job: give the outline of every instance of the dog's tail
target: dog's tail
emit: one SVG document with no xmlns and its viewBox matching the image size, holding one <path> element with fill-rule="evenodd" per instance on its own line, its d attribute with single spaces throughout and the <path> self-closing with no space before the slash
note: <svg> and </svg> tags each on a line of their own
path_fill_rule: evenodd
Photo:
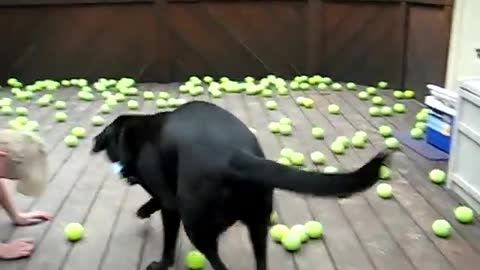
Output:
<svg viewBox="0 0 480 270">
<path fill-rule="evenodd" d="M 243 151 L 239 151 L 233 155 L 229 163 L 233 178 L 242 181 L 250 181 L 270 187 L 319 196 L 342 196 L 364 191 L 376 183 L 379 178 L 380 167 L 382 166 L 389 155 L 389 151 L 382 151 L 377 154 L 365 164 L 356 170 L 347 172 L 342 172 L 331 174 L 316 172 L 306 171 L 280 164 L 277 162 L 258 157 Z"/>
</svg>

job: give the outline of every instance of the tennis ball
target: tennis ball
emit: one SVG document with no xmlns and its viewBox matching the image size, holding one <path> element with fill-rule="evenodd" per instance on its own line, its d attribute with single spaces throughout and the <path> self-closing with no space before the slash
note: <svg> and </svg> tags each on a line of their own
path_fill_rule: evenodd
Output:
<svg viewBox="0 0 480 270">
<path fill-rule="evenodd" d="M 356 89 L 356 84 L 352 82 L 348 82 L 346 85 L 346 88 L 350 90 L 352 90 Z"/>
<path fill-rule="evenodd" d="M 378 87 L 381 88 L 386 88 L 388 85 L 388 83 L 384 81 L 380 81 L 378 84 Z"/>
<path fill-rule="evenodd" d="M 299 84 L 299 88 L 303 90 L 307 90 L 310 86 L 308 83 L 304 82 L 303 82 Z"/>
<path fill-rule="evenodd" d="M 263 91 L 262 89 L 261 96 L 264 97 L 272 97 L 273 95 L 273 91 L 269 89 L 264 89 Z"/>
<path fill-rule="evenodd" d="M 424 122 L 419 122 L 415 123 L 415 128 L 418 128 L 422 130 L 423 131 L 425 131 L 427 126 L 428 125 Z"/>
<path fill-rule="evenodd" d="M 343 144 L 345 148 L 348 148 L 350 145 L 350 141 L 347 136 L 339 136 L 334 140 Z"/>
<path fill-rule="evenodd" d="M 434 234 L 440 237 L 445 238 L 449 237 L 451 234 L 451 226 L 449 222 L 443 219 L 438 219 L 440 220 L 435 220 L 432 225 L 432 230 Z"/>
<path fill-rule="evenodd" d="M 356 131 L 354 136 L 356 136 L 363 137 L 366 142 L 368 139 L 368 135 L 365 131 L 361 130 L 357 131 Z"/>
<path fill-rule="evenodd" d="M 400 147 L 400 143 L 399 143 L 398 139 L 397 139 L 393 137 L 390 137 L 385 140 L 385 145 L 386 143 L 387 148 L 392 149 L 396 149 Z"/>
<path fill-rule="evenodd" d="M 280 158 L 276 161 L 280 164 L 287 166 L 291 166 L 292 164 L 290 160 L 291 159 L 289 159 L 285 157 L 282 157 Z"/>
<path fill-rule="evenodd" d="M 11 105 L 12 101 L 10 98 L 3 98 L 1 99 L 0 100 L 0 107 L 9 106 Z"/>
<path fill-rule="evenodd" d="M 304 102 L 305 97 L 299 96 L 301 97 L 297 97 L 296 100 L 297 105 L 298 105 L 302 106 L 303 104 L 303 100 Z"/>
<path fill-rule="evenodd" d="M 383 125 L 378 128 L 378 132 L 384 137 L 391 137 L 393 132 L 392 128 L 388 126 L 384 125 Z"/>
<path fill-rule="evenodd" d="M 379 183 L 381 184 L 377 185 L 376 191 L 378 196 L 384 199 L 387 199 L 392 197 L 393 195 L 393 190 L 391 185 L 386 183 Z"/>
<path fill-rule="evenodd" d="M 359 99 L 363 100 L 367 100 L 369 98 L 369 94 L 367 92 L 363 91 L 360 92 L 356 95 L 360 98 Z"/>
<path fill-rule="evenodd" d="M 84 228 L 81 224 L 77 223 L 70 223 L 65 227 L 64 231 L 65 237 L 70 241 L 74 242 L 79 240 L 83 238 L 84 236 Z"/>
<path fill-rule="evenodd" d="M 38 103 L 41 107 L 45 107 L 49 105 L 50 103 L 50 99 L 43 97 L 41 99 L 40 97 L 37 101 L 37 105 Z"/>
<path fill-rule="evenodd" d="M 404 92 L 403 92 L 399 90 L 395 90 L 394 92 L 393 90 L 393 94 L 395 98 L 399 99 L 403 99 L 405 97 Z"/>
<path fill-rule="evenodd" d="M 382 97 L 378 96 L 373 96 L 371 100 L 374 105 L 382 105 L 384 104 L 383 99 Z"/>
<path fill-rule="evenodd" d="M 336 167 L 332 166 L 328 166 L 324 168 L 324 173 L 329 174 L 333 174 L 338 172 L 338 169 Z"/>
<path fill-rule="evenodd" d="M 294 152 L 294 150 L 290 148 L 284 148 L 280 151 L 280 155 L 283 157 L 290 159 L 291 156 Z"/>
<path fill-rule="evenodd" d="M 276 224 L 270 228 L 269 233 L 273 240 L 278 241 L 276 242 L 281 242 L 284 236 L 289 232 L 289 228 L 285 225 L 281 224 Z"/>
<path fill-rule="evenodd" d="M 402 113 L 406 112 L 406 107 L 405 105 L 400 103 L 397 103 L 393 105 L 393 111 L 395 111 L 397 113 Z"/>
<path fill-rule="evenodd" d="M 404 96 L 405 98 L 409 98 L 409 99 L 414 97 L 415 96 L 415 92 L 412 90 L 408 90 L 404 91 Z"/>
<path fill-rule="evenodd" d="M 323 139 L 325 134 L 325 133 L 324 129 L 323 129 L 319 127 L 313 127 L 311 131 L 312 136 L 317 139 Z"/>
<path fill-rule="evenodd" d="M 222 97 L 223 94 L 222 93 L 220 90 L 210 90 L 210 93 L 213 98 L 218 98 Z"/>
<path fill-rule="evenodd" d="M 343 143 L 339 141 L 335 141 L 331 144 L 330 148 L 333 153 L 338 154 L 344 154 L 345 150 L 345 147 Z"/>
<path fill-rule="evenodd" d="M 441 184 L 445 182 L 447 174 L 442 170 L 438 169 L 434 169 L 429 172 L 429 177 L 432 182 L 437 184 Z"/>
<path fill-rule="evenodd" d="M 320 238 L 323 234 L 323 226 L 320 222 L 316 221 L 309 221 L 304 224 L 306 233 L 311 239 L 315 239 Z"/>
<path fill-rule="evenodd" d="M 298 225 L 295 225 L 290 228 L 290 232 L 295 233 L 297 233 L 300 238 L 302 242 L 302 243 L 308 241 L 309 238 L 306 232 L 304 225 L 300 224 L 296 224 Z"/>
<path fill-rule="evenodd" d="M 118 102 L 122 102 L 126 100 L 126 98 L 124 94 L 120 93 L 116 93 L 115 96 L 114 95 L 116 101 Z"/>
<path fill-rule="evenodd" d="M 333 90 L 334 90 L 338 91 L 342 89 L 342 85 L 339 83 L 333 83 L 331 86 Z"/>
<path fill-rule="evenodd" d="M 366 142 L 363 136 L 354 135 L 351 140 L 351 144 L 356 148 L 364 148 L 366 143 Z"/>
<path fill-rule="evenodd" d="M 17 107 L 16 110 L 15 109 L 17 115 L 22 116 L 27 116 L 28 114 L 28 109 L 24 107 Z"/>
<path fill-rule="evenodd" d="M 291 125 L 281 124 L 280 125 L 280 134 L 287 136 L 292 134 L 292 127 Z"/>
<path fill-rule="evenodd" d="M 54 104 L 54 108 L 58 110 L 64 110 L 66 107 L 66 102 L 58 100 L 58 102 L 57 100 Z"/>
<path fill-rule="evenodd" d="M 127 105 L 128 109 L 133 110 L 137 110 L 139 107 L 139 105 L 137 101 L 135 100 L 129 100 L 127 103 Z"/>
<path fill-rule="evenodd" d="M 422 139 L 424 135 L 423 132 L 423 130 L 419 128 L 413 128 L 412 130 L 411 128 L 410 134 L 412 138 L 417 139 Z"/>
<path fill-rule="evenodd" d="M 64 143 L 69 147 L 74 147 L 78 146 L 78 138 L 75 136 L 71 135 L 67 135 L 64 139 Z"/>
<path fill-rule="evenodd" d="M 177 99 L 175 99 L 175 105 L 173 106 L 178 107 L 186 103 L 187 101 L 185 99 L 179 98 Z"/>
<path fill-rule="evenodd" d="M 312 108 L 314 104 L 314 100 L 310 98 L 304 98 L 302 104 L 305 108 Z"/>
<path fill-rule="evenodd" d="M 154 93 L 151 91 L 144 91 L 143 95 L 144 99 L 149 100 L 153 100 L 155 97 Z"/>
<path fill-rule="evenodd" d="M 101 108 L 101 112 L 105 114 L 107 114 L 111 112 L 111 109 L 109 105 L 107 104 L 102 104 Z"/>
<path fill-rule="evenodd" d="M 105 122 L 104 118 L 100 116 L 96 115 L 91 118 L 91 121 L 94 126 L 102 126 Z"/>
<path fill-rule="evenodd" d="M 334 104 L 330 104 L 328 107 L 328 112 L 331 114 L 339 114 L 340 112 L 340 107 L 338 105 Z"/>
<path fill-rule="evenodd" d="M 204 82 L 209 84 L 209 83 L 213 82 L 213 78 L 210 76 L 204 76 L 203 79 Z"/>
<path fill-rule="evenodd" d="M 114 95 L 113 97 L 109 97 L 105 102 L 108 106 L 112 107 L 117 105 L 118 104 L 117 99 Z"/>
<path fill-rule="evenodd" d="M 468 207 L 464 206 L 460 206 L 456 208 L 455 207 L 454 214 L 457 220 L 461 223 L 467 224 L 468 223 L 472 223 L 474 220 L 474 213 L 472 209 Z"/>
<path fill-rule="evenodd" d="M 162 99 L 157 99 L 155 103 L 156 103 L 157 108 L 167 108 L 168 106 L 168 104 L 166 100 Z"/>
<path fill-rule="evenodd" d="M 265 105 L 267 109 L 272 110 L 276 110 L 278 107 L 278 105 L 276 101 L 270 100 L 266 102 Z"/>
<path fill-rule="evenodd" d="M 313 163 L 318 165 L 319 164 L 323 164 L 325 161 L 325 155 L 322 153 L 318 151 L 315 151 L 310 154 L 310 157 Z"/>
<path fill-rule="evenodd" d="M 9 106 L 2 106 L 0 110 L 3 115 L 12 115 L 13 113 L 13 109 Z"/>
<path fill-rule="evenodd" d="M 322 80 L 323 83 L 327 84 L 331 84 L 332 83 L 332 79 L 329 77 L 323 77 Z"/>
<path fill-rule="evenodd" d="M 328 87 L 328 85 L 324 83 L 319 83 L 318 85 L 318 89 L 323 90 L 327 89 Z"/>
<path fill-rule="evenodd" d="M 28 121 L 25 125 L 25 129 L 29 131 L 37 131 L 39 128 L 39 123 L 36 121 Z"/>
<path fill-rule="evenodd" d="M 196 270 L 197 269 L 203 269 L 205 266 L 206 262 L 206 258 L 201 252 L 197 251 L 191 251 L 187 253 L 185 257 L 185 264 L 188 269 Z"/>
<path fill-rule="evenodd" d="M 423 112 L 419 112 L 418 114 L 417 112 L 416 119 L 417 121 L 422 122 L 426 122 L 426 121 L 428 117 L 428 113 Z"/>
<path fill-rule="evenodd" d="M 290 155 L 290 159 L 293 165 L 300 166 L 304 165 L 304 156 L 303 154 L 298 152 L 295 152 Z"/>
<path fill-rule="evenodd" d="M 28 118 L 24 116 L 19 116 L 15 118 L 15 121 L 21 125 L 25 125 L 28 121 Z"/>
<path fill-rule="evenodd" d="M 168 100 L 166 99 L 170 98 L 170 94 L 167 92 L 162 91 L 158 93 L 158 98 Z"/>
<path fill-rule="evenodd" d="M 377 117 L 375 116 L 379 116 L 381 115 L 381 111 L 380 108 L 376 107 L 370 107 L 369 110 L 369 114 L 372 116 Z"/>
<path fill-rule="evenodd" d="M 287 88 L 283 86 L 281 88 L 280 86 L 277 90 L 278 94 L 284 96 L 288 95 L 288 93 L 289 93 Z"/>
<path fill-rule="evenodd" d="M 285 249 L 292 252 L 300 249 L 302 244 L 301 238 L 297 233 L 289 231 L 286 235 L 284 235 L 281 241 L 282 244 Z"/>
<path fill-rule="evenodd" d="M 371 95 L 375 95 L 377 93 L 377 89 L 374 87 L 370 87 L 372 86 L 366 88 L 366 92 Z"/>
<path fill-rule="evenodd" d="M 383 165 L 380 168 L 379 177 L 380 179 L 385 180 L 390 179 L 391 175 L 391 171 L 387 166 Z"/>
<path fill-rule="evenodd" d="M 64 122 L 66 121 L 68 117 L 66 113 L 64 112 L 56 112 L 55 115 L 55 120 L 58 122 Z"/>
<path fill-rule="evenodd" d="M 88 92 L 92 92 L 92 91 L 91 87 L 87 86 L 83 86 L 82 88 L 81 86 L 81 91 Z"/>
<path fill-rule="evenodd" d="M 280 124 L 285 125 L 292 125 L 292 120 L 290 118 L 284 117 L 279 120 Z"/>
<path fill-rule="evenodd" d="M 273 133 L 278 133 L 280 132 L 281 124 L 277 122 L 271 122 L 268 126 L 269 130 Z"/>
<path fill-rule="evenodd" d="M 86 130 L 84 128 L 80 127 L 74 127 L 73 129 L 72 127 L 70 134 L 78 138 L 84 138 L 85 136 Z"/>
<path fill-rule="evenodd" d="M 387 106 L 383 106 L 382 108 L 381 106 L 381 114 L 385 116 L 391 116 L 393 113 L 393 111 L 391 107 Z"/>
</svg>

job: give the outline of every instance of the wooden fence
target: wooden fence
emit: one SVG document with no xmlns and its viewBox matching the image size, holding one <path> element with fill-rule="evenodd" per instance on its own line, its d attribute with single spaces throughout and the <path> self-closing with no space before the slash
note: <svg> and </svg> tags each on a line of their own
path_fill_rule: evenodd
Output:
<svg viewBox="0 0 480 270">
<path fill-rule="evenodd" d="M 0 80 L 13 76 L 28 81 L 44 78 L 58 79 L 76 77 L 88 78 L 132 76 L 141 81 L 167 82 L 183 80 L 192 75 L 226 76 L 236 78 L 274 74 L 289 77 L 299 74 L 324 74 L 339 80 L 371 84 L 385 79 L 397 88 L 414 88 L 422 92 L 426 83 L 437 83 L 443 85 L 446 68 L 453 0 L 259 0 L 255 1 L 237 0 L 8 0 L 0 0 Z"/>
</svg>

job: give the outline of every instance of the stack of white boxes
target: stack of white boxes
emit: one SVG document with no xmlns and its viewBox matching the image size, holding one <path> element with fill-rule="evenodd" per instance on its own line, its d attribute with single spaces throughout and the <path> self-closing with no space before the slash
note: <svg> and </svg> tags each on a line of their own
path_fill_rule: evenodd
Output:
<svg viewBox="0 0 480 270">
<path fill-rule="evenodd" d="M 456 119 L 453 131 L 449 163 L 448 182 L 447 186 L 455 192 L 473 208 L 480 213 L 480 77 L 462 81 L 458 90 L 459 98 L 457 106 Z"/>
</svg>

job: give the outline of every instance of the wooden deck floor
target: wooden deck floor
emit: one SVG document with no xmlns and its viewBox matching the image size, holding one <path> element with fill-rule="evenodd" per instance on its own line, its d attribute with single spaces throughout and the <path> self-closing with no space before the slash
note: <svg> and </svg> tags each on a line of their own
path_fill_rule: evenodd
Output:
<svg viewBox="0 0 480 270">
<path fill-rule="evenodd" d="M 426 175 L 433 168 L 445 168 L 446 164 L 428 162 L 404 147 L 397 155 L 393 164 L 394 176 L 389 182 L 393 185 L 395 197 L 389 200 L 379 199 L 374 189 L 347 199 L 330 199 L 306 197 L 283 191 L 276 191 L 275 208 L 283 224 L 294 225 L 314 219 L 324 224 L 325 234 L 323 239 L 310 241 L 296 254 L 287 253 L 280 245 L 269 242 L 269 269 L 328 270 L 364 270 L 377 269 L 400 270 L 469 270 L 480 269 L 480 223 L 477 219 L 474 225 L 461 225 L 454 219 L 453 210 L 460 202 L 443 187 L 432 184 Z M 128 188 L 113 172 L 103 156 L 90 156 L 91 138 L 102 128 L 90 126 L 90 117 L 99 113 L 102 98 L 92 102 L 78 101 L 75 89 L 60 89 L 56 95 L 57 99 L 67 101 L 68 122 L 55 123 L 53 106 L 41 108 L 35 104 L 23 104 L 30 109 L 29 118 L 40 122 L 40 132 L 48 146 L 51 171 L 50 184 L 46 195 L 35 201 L 16 194 L 15 200 L 20 209 L 46 210 L 55 214 L 55 219 L 51 222 L 31 227 L 13 228 L 4 214 L 0 214 L 0 240 L 5 241 L 21 237 L 34 237 L 38 249 L 30 259 L 0 263 L 1 270 L 25 270 L 144 269 L 146 265 L 160 256 L 162 245 L 162 225 L 158 215 L 147 221 L 138 220 L 133 213 L 147 198 L 146 193 L 137 187 Z M 368 114 L 369 101 L 359 101 L 354 91 L 340 91 L 320 93 L 314 90 L 303 92 L 291 91 L 289 96 L 268 98 L 238 94 L 226 94 L 220 99 L 211 99 L 207 94 L 194 99 L 209 100 L 230 110 L 258 132 L 258 136 L 269 158 L 278 159 L 281 147 L 289 147 L 304 153 L 307 158 L 310 152 L 318 150 L 327 156 L 327 165 L 346 168 L 356 167 L 382 147 L 384 140 L 377 133 L 378 126 L 386 124 L 396 129 L 411 128 L 420 105 L 414 100 L 402 100 L 408 107 L 408 112 L 385 118 L 371 118 Z M 221 255 L 232 270 L 254 269 L 254 262 L 246 230 L 239 225 L 230 229 L 220 240 Z M 328 147 L 338 134 L 351 137 L 356 130 L 363 130 L 369 133 L 369 144 L 364 150 L 349 149 L 345 155 L 333 155 Z M 86 238 L 74 245 L 64 240 L 63 227 L 70 222 L 82 222 L 86 229 Z M 292 136 L 273 135 L 267 128 L 269 122 L 278 120 L 282 115 L 293 119 L 294 129 Z M 431 222 L 443 217 L 453 224 L 454 231 L 450 239 L 441 239 L 431 233 Z M 87 137 L 75 148 L 67 148 L 62 140 L 74 125 L 87 128 Z M 178 247 L 176 269 L 185 269 L 182 256 L 193 248 L 182 233 Z M 168 85 L 142 85 L 140 89 L 163 90 L 186 99 L 193 98 L 178 93 L 176 84 Z M 295 98 L 301 95 L 310 97 L 316 101 L 313 109 L 305 109 L 296 105 Z M 138 97 L 132 98 L 139 101 L 143 112 L 156 112 L 155 102 Z M 310 133 L 312 125 L 326 129 L 325 140 L 314 140 Z M 108 122 L 119 114 L 127 111 L 125 104 L 119 104 L 113 113 L 104 115 Z M 330 103 L 339 104 L 342 115 L 328 115 L 326 108 Z M 278 110 L 267 110 L 264 104 L 266 99 L 275 99 L 279 105 Z M 382 91 L 388 105 L 394 102 L 390 91 Z M 13 116 L 0 116 L 0 122 L 4 127 Z M 6 91 L 0 91 L 1 97 L 11 95 Z M 306 161 L 311 169 L 316 167 Z"/>
</svg>

